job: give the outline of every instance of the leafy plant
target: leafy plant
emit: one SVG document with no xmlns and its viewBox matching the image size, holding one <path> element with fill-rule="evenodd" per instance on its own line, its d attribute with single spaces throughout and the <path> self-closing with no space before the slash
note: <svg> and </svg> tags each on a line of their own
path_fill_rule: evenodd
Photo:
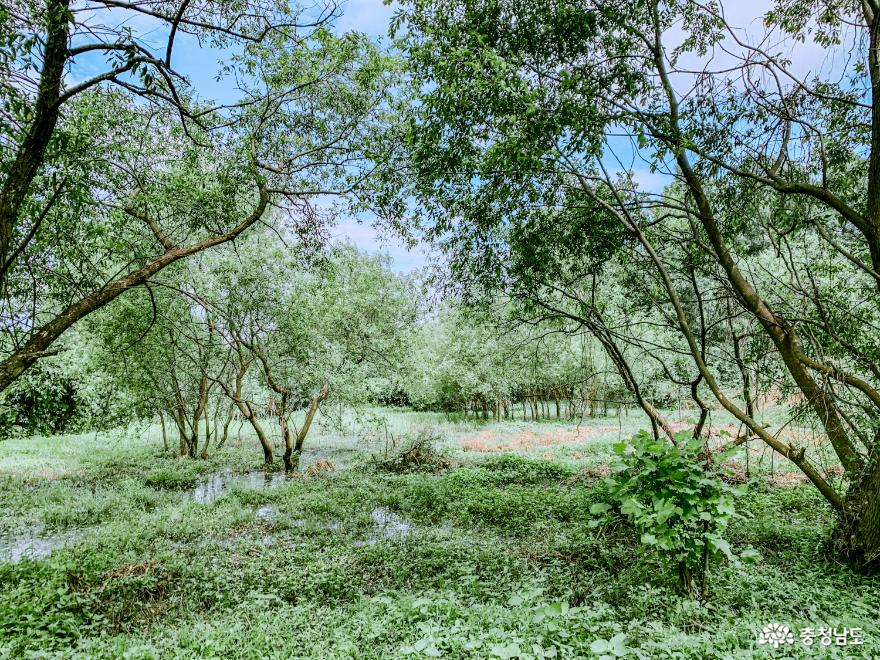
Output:
<svg viewBox="0 0 880 660">
<path fill-rule="evenodd" d="M 642 544 L 654 550 L 662 560 L 677 567 L 683 589 L 688 592 L 694 591 L 696 577 L 701 578 L 700 594 L 703 599 L 706 595 L 709 563 L 724 557 L 731 561 L 738 560 L 722 533 L 735 513 L 734 503 L 739 491 L 721 480 L 713 461 L 707 459 L 702 441 L 686 431 L 675 434 L 676 445 L 664 439 L 655 439 L 644 429 L 627 441 L 615 444 L 615 472 L 604 481 L 608 501 L 594 504 L 589 510 L 595 517 L 589 525 L 596 527 L 611 514 L 621 516 L 636 528 Z M 754 550 L 743 553 L 745 559 L 753 558 Z"/>
</svg>

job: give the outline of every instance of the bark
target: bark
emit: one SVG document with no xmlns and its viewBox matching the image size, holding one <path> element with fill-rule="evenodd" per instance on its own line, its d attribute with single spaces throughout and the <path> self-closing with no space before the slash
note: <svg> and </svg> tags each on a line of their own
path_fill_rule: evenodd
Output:
<svg viewBox="0 0 880 660">
<path fill-rule="evenodd" d="M 694 438 L 699 438 L 702 434 L 702 432 L 709 414 L 709 408 L 699 395 L 698 389 L 699 383 L 701 379 L 696 379 L 691 384 L 691 397 L 698 406 L 700 410 L 700 415 L 693 433 Z"/>
<path fill-rule="evenodd" d="M 733 342 L 734 358 L 741 376 L 742 388 L 742 394 L 747 415 L 753 419 L 755 415 L 754 401 L 752 395 L 751 375 L 743 360 L 741 348 L 741 338 L 735 331 L 731 320 L 731 333 Z M 750 459 L 748 445 L 746 445 L 746 475 L 750 475 Z M 747 442 L 750 436 L 748 427 L 746 426 L 744 442 Z"/>
<path fill-rule="evenodd" d="M 19 214 L 30 187 L 44 162 L 46 151 L 58 121 L 60 110 L 59 101 L 65 66 L 68 57 L 69 21 L 69 0 L 49 0 L 46 9 L 46 31 L 42 70 L 33 114 L 34 118 L 17 152 L 0 192 L 0 259 L 4 272 L 8 271 L 8 260 Z"/>
<path fill-rule="evenodd" d="M 177 410 L 177 414 L 173 415 L 174 420 L 178 429 L 179 437 L 179 449 L 178 453 L 181 458 L 187 456 L 189 444 L 189 432 L 186 426 L 184 414 L 181 410 Z"/>
<path fill-rule="evenodd" d="M 191 420 L 189 423 L 190 431 L 188 438 L 188 443 L 187 452 L 189 457 L 195 459 L 198 454 L 198 445 L 200 421 L 207 406 L 207 401 L 208 381 L 207 376 L 203 374 L 199 382 L 199 398 Z"/>
<path fill-rule="evenodd" d="M 859 481 L 852 485 L 848 494 L 844 513 L 841 517 L 834 534 L 834 541 L 838 548 L 856 569 L 866 572 L 880 572 L 880 455 L 875 451 L 874 459 Z"/>
<path fill-rule="evenodd" d="M 163 444 L 163 448 L 166 453 L 168 452 L 168 445 L 167 432 L 163 413 L 159 410 L 158 415 L 159 415 L 162 434 Z"/>
<path fill-rule="evenodd" d="M 248 421 L 254 430 L 263 451 L 265 465 L 270 466 L 273 462 L 274 458 L 271 444 L 257 418 L 252 405 L 242 397 L 243 384 L 245 376 L 253 360 L 247 358 L 241 350 L 240 344 L 236 342 L 235 347 L 238 358 L 238 363 L 235 374 L 235 383 L 234 388 L 230 388 L 228 384 L 221 379 L 212 379 L 221 389 L 239 411 L 243 419 Z M 241 429 L 244 422 L 239 427 L 239 442 Z"/>
<path fill-rule="evenodd" d="M 871 148 L 869 156 L 868 182 L 867 191 L 866 226 L 860 228 L 868 243 L 874 272 L 880 272 L 880 211 L 880 58 L 878 54 L 880 47 L 880 13 L 870 8 L 872 4 L 863 2 L 868 29 L 869 45 L 867 50 L 868 58 L 868 67 L 871 84 Z M 876 281 L 877 287 L 880 288 L 880 281 Z"/>
<path fill-rule="evenodd" d="M 330 384 L 323 386 L 319 393 L 313 398 L 307 411 L 303 425 L 297 434 L 296 443 L 294 450 L 297 453 L 301 453 L 303 444 L 311 425 L 320 405 L 330 394 Z"/>
<path fill-rule="evenodd" d="M 225 444 L 228 438 L 228 434 L 230 425 L 234 417 L 235 406 L 234 403 L 230 403 L 227 414 L 225 422 L 223 426 L 223 432 L 218 443 L 217 448 L 218 450 L 222 448 Z"/>
<path fill-rule="evenodd" d="M 206 405 L 204 409 L 205 431 L 205 441 L 199 454 L 199 456 L 202 460 L 206 460 L 208 457 L 208 449 L 211 439 L 211 430 L 209 418 L 210 417 L 208 408 Z"/>
<path fill-rule="evenodd" d="M 252 406 L 246 401 L 239 400 L 236 403 L 242 415 L 249 421 L 255 432 L 264 454 L 264 462 L 267 467 L 272 464 L 274 458 L 271 444 L 268 439 L 253 410 Z"/>
</svg>

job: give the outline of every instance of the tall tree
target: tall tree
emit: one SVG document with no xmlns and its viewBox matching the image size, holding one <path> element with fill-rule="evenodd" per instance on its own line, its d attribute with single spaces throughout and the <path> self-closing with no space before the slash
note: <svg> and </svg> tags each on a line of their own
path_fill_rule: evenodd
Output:
<svg viewBox="0 0 880 660">
<path fill-rule="evenodd" d="M 431 233 L 444 238 L 459 270 L 471 273 L 476 283 L 529 288 L 537 299 L 559 291 L 582 309 L 575 315 L 587 319 L 596 305 L 579 297 L 573 287 L 613 259 L 650 268 L 653 304 L 666 326 L 675 330 L 691 366 L 682 383 L 690 381 L 695 400 L 703 387 L 758 438 L 797 465 L 841 516 L 836 539 L 853 564 L 869 569 L 880 567 L 880 450 L 876 420 L 880 411 L 876 316 L 878 306 L 876 193 L 880 180 L 880 90 L 876 52 L 880 12 L 873 2 L 781 2 L 766 17 L 768 29 L 799 40 L 811 34 L 819 43 L 850 48 L 860 55 L 841 75 L 799 77 L 790 60 L 744 38 L 726 22 L 718 3 L 601 0 L 544 4 L 523 0 L 414 0 L 399 18 L 421 98 L 410 131 L 413 191 L 428 209 Z M 721 347 L 738 333 L 719 334 L 713 329 L 734 319 L 766 341 L 786 382 L 799 391 L 847 474 L 847 486 L 833 485 L 814 464 L 805 448 L 784 442 L 755 419 L 747 402 L 730 397 L 722 379 L 732 359 L 723 359 Z M 638 187 L 635 166 L 667 177 L 663 192 Z M 828 279 L 844 275 L 848 302 Z M 720 306 L 708 294 L 714 281 L 722 284 Z M 773 250 L 760 251 L 758 240 L 769 236 Z"/>
<path fill-rule="evenodd" d="M 361 36 L 334 37 L 326 27 L 335 17 L 334 8 L 307 11 L 282 1 L 248 0 L 244 2 L 142 2 L 48 0 L 6 3 L 0 10 L 0 346 L 0 392 L 37 360 L 58 349 L 52 346 L 69 327 L 131 288 L 143 286 L 170 263 L 235 239 L 252 226 L 286 213 L 294 226 L 309 232 L 319 218 L 309 200 L 319 195 L 347 193 L 374 165 L 365 151 L 365 127 L 377 117 L 390 83 L 386 59 Z M 190 48 L 207 41 L 230 54 L 217 70 L 236 82 L 238 99 L 220 106 L 205 101 L 177 65 L 176 53 L 186 39 Z M 127 27 L 133 17 L 142 32 Z M 83 71 L 99 72 L 82 80 Z"/>
</svg>

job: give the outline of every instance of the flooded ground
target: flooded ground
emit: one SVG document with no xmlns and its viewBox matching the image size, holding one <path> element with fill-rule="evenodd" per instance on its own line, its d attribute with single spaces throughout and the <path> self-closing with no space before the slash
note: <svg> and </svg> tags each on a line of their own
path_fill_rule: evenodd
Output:
<svg viewBox="0 0 880 660">
<path fill-rule="evenodd" d="M 39 559 L 47 557 L 54 551 L 76 543 L 87 532 L 88 528 L 79 528 L 54 531 L 42 525 L 36 525 L 17 532 L 11 532 L 0 535 L 0 562 L 17 563 L 26 558 Z M 258 471 L 237 474 L 231 470 L 225 470 L 202 477 L 191 490 L 186 491 L 184 498 L 202 504 L 209 504 L 235 489 L 244 490 L 262 490 L 275 488 L 293 479 L 302 478 L 300 474 L 289 474 Z M 372 526 L 368 531 L 366 537 L 352 542 L 355 546 L 372 545 L 384 541 L 393 541 L 407 538 L 419 531 L 413 523 L 385 506 L 373 508 L 370 514 Z M 254 509 L 255 518 L 274 527 L 289 528 L 310 528 L 335 531 L 353 530 L 359 525 L 353 520 L 338 520 L 324 521 L 301 518 L 286 521 L 279 513 L 275 505 L 265 504 Z M 292 540 L 281 538 L 279 534 L 269 533 L 263 537 L 263 545 L 268 546 Z M 231 544 L 231 538 L 212 539 L 211 543 L 227 546 Z"/>
<path fill-rule="evenodd" d="M 321 457 L 316 459 L 317 454 L 308 456 L 304 454 L 299 465 L 299 471 L 288 473 L 257 470 L 246 473 L 236 473 L 229 469 L 215 472 L 198 480 L 194 488 L 189 495 L 197 502 L 209 504 L 233 489 L 248 490 L 258 490 L 276 487 L 303 475 L 314 475 L 336 470 L 335 463 L 326 458 Z"/>
<path fill-rule="evenodd" d="M 413 530 L 413 525 L 398 514 L 385 507 L 377 507 L 372 511 L 371 516 L 378 532 L 380 536 L 389 539 L 395 539 L 407 537 Z"/>
<path fill-rule="evenodd" d="M 209 504 L 235 488 L 243 490 L 258 490 L 276 487 L 297 476 L 284 473 L 276 473 L 261 471 L 255 471 L 243 474 L 237 474 L 228 469 L 224 471 L 217 472 L 198 480 L 194 489 L 188 494 L 198 503 Z"/>
<path fill-rule="evenodd" d="M 83 531 L 78 529 L 58 531 L 48 531 L 42 526 L 35 526 L 13 534 L 9 533 L 0 536 L 0 562 L 17 563 L 26 558 L 35 559 L 41 559 L 50 555 L 53 551 L 74 543 L 83 536 Z"/>
</svg>

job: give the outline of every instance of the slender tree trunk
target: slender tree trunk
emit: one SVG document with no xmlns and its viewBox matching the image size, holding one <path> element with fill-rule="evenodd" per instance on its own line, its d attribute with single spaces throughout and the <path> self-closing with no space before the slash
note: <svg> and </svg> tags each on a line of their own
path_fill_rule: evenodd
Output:
<svg viewBox="0 0 880 660">
<path fill-rule="evenodd" d="M 273 454 L 272 447 L 261 425 L 256 417 L 250 404 L 246 402 L 242 402 L 239 407 L 240 411 L 250 423 L 256 434 L 264 455 L 264 462 L 266 466 L 270 466 L 273 461 Z"/>
<path fill-rule="evenodd" d="M 162 435 L 164 452 L 167 453 L 169 448 L 168 449 L 168 445 L 167 432 L 163 413 L 160 410 L 159 415 L 160 420 Z"/>
<path fill-rule="evenodd" d="M 698 389 L 700 381 L 703 378 L 701 377 L 691 382 L 691 397 L 698 406 L 700 410 L 700 415 L 697 424 L 692 435 L 696 438 L 701 437 L 709 412 L 709 409 L 706 403 L 700 398 Z"/>
<path fill-rule="evenodd" d="M 204 410 L 205 430 L 205 441 L 199 454 L 199 455 L 202 460 L 206 460 L 208 456 L 208 449 L 211 438 L 211 429 L 209 421 L 209 411 L 207 405 Z"/>
<path fill-rule="evenodd" d="M 330 386 L 326 384 L 312 400 L 308 409 L 306 415 L 303 425 L 297 434 L 294 450 L 296 457 L 297 464 L 302 450 L 303 444 L 314 418 L 321 404 L 330 394 Z M 286 461 L 286 469 L 292 469 L 292 462 L 289 468 Z"/>
<path fill-rule="evenodd" d="M 222 448 L 225 444 L 228 438 L 228 434 L 230 425 L 234 417 L 234 413 L 235 409 L 234 403 L 230 402 L 230 403 L 225 422 L 223 426 L 223 432 L 218 444 L 217 447 L 218 450 Z"/>
</svg>

